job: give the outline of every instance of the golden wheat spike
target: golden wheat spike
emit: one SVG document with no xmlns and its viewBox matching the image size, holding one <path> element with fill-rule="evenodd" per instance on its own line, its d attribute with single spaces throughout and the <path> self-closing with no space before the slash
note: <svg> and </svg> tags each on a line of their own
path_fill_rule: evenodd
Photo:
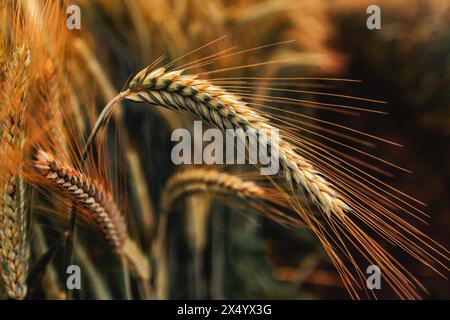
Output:
<svg viewBox="0 0 450 320">
<path fill-rule="evenodd" d="M 30 54 L 23 46 L 15 50 L 11 61 L 7 67 L 1 93 L 0 113 L 2 121 L 0 149 L 1 148 L 0 186 L 1 190 L 0 207 L 0 245 L 1 271 L 3 280 L 8 296 L 13 299 L 24 299 L 27 293 L 26 279 L 28 270 L 29 250 L 28 218 L 25 208 L 26 197 L 24 181 L 19 174 L 11 169 L 11 163 L 20 170 L 23 164 L 25 132 L 24 123 L 24 114 L 26 107 L 26 96 L 28 75 L 27 71 L 30 60 Z"/>
<path fill-rule="evenodd" d="M 199 80 L 196 76 L 182 75 L 182 70 L 167 72 L 162 68 L 152 71 L 145 69 L 136 75 L 129 84 L 130 93 L 125 98 L 138 102 L 146 102 L 154 105 L 163 106 L 173 110 L 192 114 L 209 124 L 222 130 L 233 129 L 252 130 L 256 132 L 264 131 L 270 133 L 276 130 L 266 117 L 250 108 L 237 96 L 229 93 L 205 80 Z M 278 149 L 280 165 L 289 184 L 297 190 L 305 190 L 310 197 L 324 213 L 341 216 L 346 212 L 350 211 L 350 207 L 346 203 L 344 197 L 335 191 L 333 187 L 310 162 L 299 154 L 294 146 L 282 137 L 279 145 L 270 144 Z"/>
<path fill-rule="evenodd" d="M 179 202 L 179 200 L 187 195 L 197 193 L 208 193 L 218 195 L 233 195 L 243 199 L 258 198 L 263 198 L 264 190 L 251 181 L 246 181 L 234 175 L 211 169 L 192 169 L 182 171 L 173 175 L 168 181 L 165 186 L 161 198 L 161 207 L 162 211 L 168 212 L 172 211 L 174 206 Z"/>
<path fill-rule="evenodd" d="M 201 193 L 208 194 L 212 196 L 236 196 L 242 200 L 268 200 L 269 196 L 265 190 L 253 182 L 244 180 L 234 175 L 212 169 L 199 168 L 195 169 L 184 170 L 175 174 L 167 181 L 165 186 L 161 195 L 161 210 L 160 217 L 155 245 L 156 255 L 160 254 L 163 249 L 164 245 L 165 232 L 168 216 L 180 202 L 181 200 L 190 195 Z"/>
<path fill-rule="evenodd" d="M 89 180 L 84 174 L 57 160 L 51 154 L 39 149 L 35 166 L 43 177 L 54 182 L 77 202 L 87 208 L 102 231 L 113 249 L 120 255 L 123 246 L 127 237 L 126 225 L 125 220 L 117 206 L 114 202 L 111 194 L 104 191 L 104 189 L 98 182 Z"/>
<path fill-rule="evenodd" d="M 88 211 L 102 231 L 109 244 L 116 254 L 124 258 L 129 262 L 134 274 L 143 280 L 148 280 L 150 276 L 150 269 L 149 264 L 145 256 L 134 242 L 129 237 L 125 217 L 122 215 L 111 194 L 105 190 L 101 183 L 90 179 L 86 175 L 66 164 L 60 161 L 50 154 L 42 150 L 38 150 L 37 159 L 34 165 L 41 176 L 57 185 L 70 199 Z"/>
</svg>

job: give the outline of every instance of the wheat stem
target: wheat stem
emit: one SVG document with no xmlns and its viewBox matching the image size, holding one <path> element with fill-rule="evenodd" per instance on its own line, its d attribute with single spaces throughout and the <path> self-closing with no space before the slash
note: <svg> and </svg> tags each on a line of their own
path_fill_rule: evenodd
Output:
<svg viewBox="0 0 450 320">
<path fill-rule="evenodd" d="M 125 256 L 121 256 L 121 262 L 123 281 L 124 285 L 125 299 L 128 300 L 132 300 L 131 286 L 128 267 L 128 262 Z"/>
<path fill-rule="evenodd" d="M 93 261 L 88 252 L 84 244 L 79 242 L 74 249 L 75 258 L 79 263 L 81 268 L 92 289 L 92 293 L 94 294 L 94 298 L 98 300 L 112 300 L 111 294 L 104 278 L 97 268 L 97 265 Z"/>
<path fill-rule="evenodd" d="M 42 289 L 45 295 L 46 299 L 53 300 L 59 300 L 64 299 L 64 291 L 61 287 L 59 281 L 59 277 L 55 265 L 50 261 L 45 270 L 45 273 L 42 280 Z M 32 226 L 33 239 L 34 247 L 34 251 L 38 256 L 42 256 L 48 252 L 48 247 L 42 226 L 38 223 L 34 222 Z"/>
<path fill-rule="evenodd" d="M 129 94 L 129 90 L 125 90 L 110 100 L 100 114 L 86 142 L 85 148 L 82 153 L 82 159 L 86 159 L 87 155 L 95 137 L 100 129 L 104 124 L 107 120 L 112 111 L 114 106 L 122 100 Z"/>
</svg>

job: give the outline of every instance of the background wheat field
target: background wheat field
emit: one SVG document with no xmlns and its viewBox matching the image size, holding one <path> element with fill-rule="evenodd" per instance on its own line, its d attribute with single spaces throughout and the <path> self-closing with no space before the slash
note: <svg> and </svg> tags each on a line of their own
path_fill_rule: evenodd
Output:
<svg viewBox="0 0 450 320">
<path fill-rule="evenodd" d="M 395 0 L 375 2 L 381 10 L 381 29 L 370 30 L 366 25 L 372 1 L 327 0 L 177 0 L 163 1 L 129 0 L 23 1 L 3 1 L 0 5 L 0 298 L 5 299 L 386 299 L 450 299 L 448 280 L 450 205 L 450 2 L 443 0 Z M 170 155 L 176 143 L 170 137 L 176 128 L 194 131 L 194 120 L 201 120 L 205 127 L 219 128 L 280 130 L 281 140 L 279 147 L 281 174 L 267 179 L 257 168 L 247 165 L 176 165 Z M 366 287 L 367 266 L 375 264 L 381 268 L 381 289 L 371 290 Z M 80 279 L 70 277 L 79 271 Z"/>
</svg>

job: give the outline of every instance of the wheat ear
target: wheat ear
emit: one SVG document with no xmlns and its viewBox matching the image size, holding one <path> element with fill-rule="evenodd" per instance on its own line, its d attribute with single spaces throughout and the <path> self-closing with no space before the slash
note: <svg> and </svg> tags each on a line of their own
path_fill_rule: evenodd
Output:
<svg viewBox="0 0 450 320">
<path fill-rule="evenodd" d="M 67 143 L 61 128 L 64 122 L 63 116 L 60 105 L 62 99 L 61 98 L 60 87 L 58 81 L 57 68 L 50 58 L 45 63 L 43 74 L 40 84 L 40 88 L 45 99 L 42 107 L 46 120 L 50 124 L 51 132 L 55 139 L 61 147 L 67 148 Z"/>
<path fill-rule="evenodd" d="M 209 124 L 222 130 L 231 129 L 251 130 L 256 133 L 264 131 L 270 133 L 277 129 L 259 112 L 249 108 L 240 98 L 205 80 L 200 80 L 194 75 L 182 75 L 182 71 L 167 72 L 163 67 L 152 71 L 147 68 L 137 74 L 129 84 L 129 94 L 124 95 L 126 99 L 165 107 L 180 112 L 192 114 Z M 259 134 L 258 139 L 260 143 L 269 143 L 272 148 L 278 148 L 280 164 L 287 180 L 294 190 L 305 190 L 312 201 L 316 203 L 323 212 L 329 215 L 333 213 L 340 216 L 351 209 L 345 202 L 344 198 L 335 191 L 330 183 L 324 179 L 319 171 L 306 159 L 296 152 L 296 147 L 281 136 L 278 145 L 270 142 Z"/>
<path fill-rule="evenodd" d="M 253 182 L 249 181 L 245 181 L 238 177 L 231 174 L 211 169 L 192 169 L 182 171 L 173 175 L 168 181 L 165 186 L 161 198 L 161 208 L 163 212 L 171 212 L 176 204 L 183 198 L 188 195 L 198 193 L 205 193 L 217 195 L 233 195 L 243 199 L 256 198 L 261 198 L 264 193 L 260 187 Z"/>
<path fill-rule="evenodd" d="M 92 217 L 100 228 L 109 244 L 116 254 L 126 259 L 130 264 L 132 269 L 138 277 L 144 280 L 148 280 L 149 276 L 149 264 L 144 254 L 140 252 L 136 244 L 129 238 L 125 219 L 114 201 L 111 193 L 106 191 L 100 182 L 89 179 L 86 175 L 57 159 L 50 154 L 42 150 L 38 150 L 37 159 L 34 165 L 41 175 L 54 183 L 62 189 L 69 198 L 79 205 L 88 210 Z"/>
<path fill-rule="evenodd" d="M 124 243 L 127 237 L 126 225 L 125 220 L 120 211 L 114 202 L 111 194 L 105 191 L 99 182 L 93 181 L 77 170 L 59 161 L 45 151 L 39 150 L 35 166 L 41 175 L 57 184 L 63 190 L 77 203 L 88 209 L 96 223 L 101 229 L 105 237 L 113 249 L 120 254 Z"/>
<path fill-rule="evenodd" d="M 13 299 L 21 299 L 25 298 L 27 291 L 26 279 L 28 270 L 29 250 L 29 241 L 27 215 L 25 208 L 25 184 L 20 175 L 20 171 L 22 170 L 25 134 L 24 129 L 24 115 L 26 104 L 25 98 L 27 89 L 27 71 L 30 60 L 29 52 L 22 47 L 15 50 L 12 61 L 7 69 L 1 95 L 1 115 L 2 119 L 1 142 L 2 167 L 0 171 L 1 177 L 0 186 L 2 196 L 0 200 L 0 244 L 1 272 L 7 295 Z"/>
<path fill-rule="evenodd" d="M 206 194 L 216 196 L 235 196 L 241 199 L 245 200 L 266 199 L 264 190 L 254 183 L 250 181 L 246 181 L 236 176 L 223 172 L 211 169 L 191 169 L 182 171 L 175 174 L 168 180 L 163 190 L 161 197 L 161 211 L 158 225 L 157 236 L 155 240 L 154 251 L 154 257 L 157 262 L 156 267 L 157 283 L 158 283 L 156 295 L 158 299 L 167 299 L 167 288 L 169 280 L 166 269 L 167 260 L 166 253 L 166 233 L 168 216 L 174 210 L 176 205 L 185 197 L 196 194 Z"/>
<path fill-rule="evenodd" d="M 172 212 L 181 199 L 193 194 L 205 193 L 217 196 L 222 195 L 232 195 L 246 200 L 267 199 L 263 189 L 251 181 L 245 181 L 238 177 L 227 173 L 211 169 L 190 169 L 176 173 L 169 179 L 164 188 L 161 197 L 161 210 L 157 233 L 157 237 L 155 243 L 155 251 L 158 256 L 163 247 L 164 238 L 168 215 Z"/>
<path fill-rule="evenodd" d="M 238 177 L 227 173 L 211 169 L 190 169 L 176 173 L 169 179 L 164 188 L 161 197 L 161 211 L 156 243 L 156 252 L 160 251 L 166 226 L 168 214 L 173 211 L 175 207 L 181 200 L 187 196 L 194 194 L 204 193 L 216 196 L 223 196 L 232 195 L 246 200 L 267 199 L 266 194 L 262 188 L 250 181 L 245 181 Z"/>
</svg>

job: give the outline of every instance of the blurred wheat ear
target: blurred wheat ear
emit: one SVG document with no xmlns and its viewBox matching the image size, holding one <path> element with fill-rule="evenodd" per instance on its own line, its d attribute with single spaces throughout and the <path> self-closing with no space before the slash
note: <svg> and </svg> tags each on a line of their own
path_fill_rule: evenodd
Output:
<svg viewBox="0 0 450 320">
<path fill-rule="evenodd" d="M 26 99 L 28 74 L 27 70 L 30 62 L 30 54 L 23 46 L 15 50 L 11 62 L 7 65 L 1 94 L 0 111 L 3 122 L 0 145 L 2 158 L 0 170 L 0 186 L 2 195 L 0 199 L 0 245 L 1 273 L 8 297 L 12 299 L 24 299 L 27 292 L 26 278 L 28 269 L 29 249 L 28 218 L 26 210 L 26 186 L 21 176 L 21 172 L 24 154 L 24 145 L 26 136 L 24 124 L 24 118 L 27 105 Z"/>
<path fill-rule="evenodd" d="M 168 232 L 167 227 L 168 217 L 185 198 L 201 194 L 216 198 L 233 197 L 238 199 L 256 212 L 276 219 L 275 215 L 276 209 L 272 206 L 277 203 L 277 197 L 273 195 L 274 190 L 262 188 L 252 181 L 246 180 L 236 175 L 211 169 L 200 168 L 198 169 L 186 169 L 174 174 L 166 183 L 161 196 L 161 211 L 159 217 L 158 229 L 153 249 L 153 256 L 156 263 L 156 275 L 157 279 L 156 296 L 159 299 L 168 299 L 169 280 L 167 272 L 168 267 L 166 238 Z M 199 212 L 194 211 L 189 214 L 195 215 Z"/>
</svg>

